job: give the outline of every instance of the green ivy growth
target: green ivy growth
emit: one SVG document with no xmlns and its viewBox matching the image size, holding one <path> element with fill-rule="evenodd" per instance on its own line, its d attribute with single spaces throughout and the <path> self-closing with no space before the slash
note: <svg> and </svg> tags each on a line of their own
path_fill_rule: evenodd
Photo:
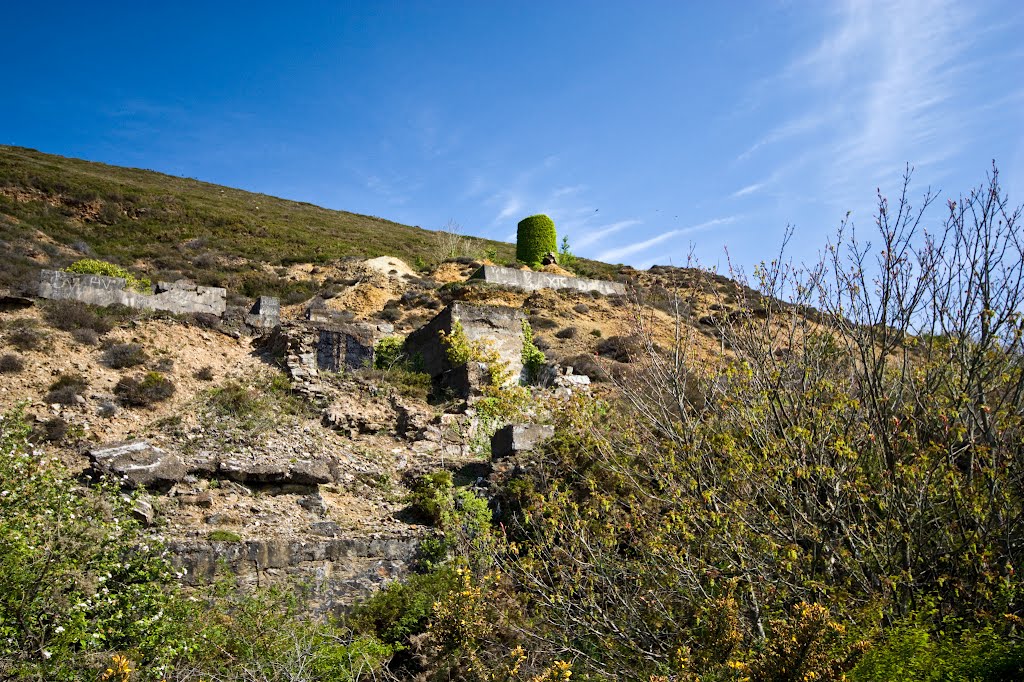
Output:
<svg viewBox="0 0 1024 682">
<path fill-rule="evenodd" d="M 391 369 L 406 359 L 404 351 L 404 345 L 405 341 L 404 337 L 394 336 L 396 337 L 386 337 L 379 340 L 374 349 L 374 368 L 384 370 Z"/>
<path fill-rule="evenodd" d="M 558 261 L 559 265 L 566 269 L 573 270 L 576 265 L 578 260 L 576 255 L 571 252 L 571 248 L 568 236 L 564 235 L 563 236 L 558 254 Z"/>
<path fill-rule="evenodd" d="M 486 366 L 490 379 L 491 387 L 498 388 L 505 386 L 513 377 L 507 363 L 501 360 L 500 355 L 489 340 L 469 340 L 460 321 L 454 320 L 451 334 L 440 331 L 441 340 L 445 347 L 446 356 L 450 364 L 455 368 L 471 361 L 480 363 Z"/>
<path fill-rule="evenodd" d="M 523 339 L 522 360 L 527 380 L 531 382 L 535 381 L 542 367 L 544 366 L 546 359 L 542 351 L 534 344 L 532 327 L 525 318 L 522 322 Z"/>
<path fill-rule="evenodd" d="M 544 255 L 550 252 L 557 253 L 557 242 L 555 224 L 549 216 L 542 214 L 526 217 L 518 223 L 516 253 L 516 259 L 533 267 L 539 267 Z"/>
<path fill-rule="evenodd" d="M 95 259 L 83 259 L 72 264 L 64 271 L 79 274 L 88 274 L 119 278 L 123 278 L 129 288 L 145 293 L 151 290 L 151 281 L 147 278 L 137 278 L 126 269 L 108 262 Z"/>
</svg>

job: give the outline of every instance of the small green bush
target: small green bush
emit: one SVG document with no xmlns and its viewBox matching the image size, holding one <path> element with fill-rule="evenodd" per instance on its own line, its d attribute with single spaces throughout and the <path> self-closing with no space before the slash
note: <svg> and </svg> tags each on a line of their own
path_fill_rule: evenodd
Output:
<svg viewBox="0 0 1024 682">
<path fill-rule="evenodd" d="M 404 349 L 405 338 L 401 337 L 387 337 L 381 339 L 376 345 L 374 349 L 374 368 L 385 370 L 396 366 L 405 358 Z"/>
<path fill-rule="evenodd" d="M 114 388 L 114 393 L 124 401 L 128 406 L 146 407 L 169 398 L 176 391 L 173 382 L 160 373 L 151 371 L 145 374 L 141 379 L 133 377 L 123 377 Z"/>
<path fill-rule="evenodd" d="M 351 624 L 358 630 L 373 634 L 386 644 L 406 645 L 410 636 L 419 634 L 425 631 L 432 615 L 435 603 L 448 593 L 458 589 L 458 575 L 452 567 L 443 566 L 425 574 L 413 574 L 405 581 L 396 581 L 355 607 L 350 617 Z"/>
<path fill-rule="evenodd" d="M 152 286 L 150 280 L 146 278 L 137 278 L 126 269 L 108 262 L 94 259 L 83 259 L 66 268 L 65 272 L 105 276 L 125 279 L 127 287 L 142 292 L 149 292 Z"/>
<path fill-rule="evenodd" d="M 209 394 L 209 404 L 222 414 L 240 416 L 253 413 L 264 404 L 259 394 L 235 380 L 228 380 L 222 386 L 212 389 Z M 212 379 L 212 369 L 210 375 Z"/>
<path fill-rule="evenodd" d="M 568 237 L 564 234 L 558 254 L 558 262 L 561 267 L 571 270 L 574 270 L 578 260 L 577 256 L 572 253 Z"/>
<path fill-rule="evenodd" d="M 516 256 L 518 260 L 533 267 L 538 267 L 546 253 L 557 253 L 558 248 L 555 225 L 551 218 L 543 214 L 526 217 L 518 223 L 516 251 Z"/>
<path fill-rule="evenodd" d="M 523 364 L 527 381 L 531 382 L 535 380 L 546 361 L 544 353 L 535 345 L 534 340 L 533 331 L 528 321 L 524 319 L 522 323 L 523 338 L 522 359 Z"/>
<path fill-rule="evenodd" d="M 241 542 L 242 538 L 238 533 L 231 531 L 222 529 L 218 529 L 210 532 L 207 537 L 209 541 L 218 542 L 230 542 L 234 543 Z"/>
</svg>

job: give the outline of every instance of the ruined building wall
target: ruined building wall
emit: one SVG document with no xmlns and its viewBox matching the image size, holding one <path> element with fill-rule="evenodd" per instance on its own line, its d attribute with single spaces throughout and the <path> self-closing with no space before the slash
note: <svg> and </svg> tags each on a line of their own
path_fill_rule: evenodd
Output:
<svg viewBox="0 0 1024 682">
<path fill-rule="evenodd" d="M 226 292 L 223 288 L 199 286 L 186 282 L 158 282 L 152 294 L 141 293 L 127 288 L 125 279 L 105 276 L 80 274 L 49 270 L 41 270 L 39 281 L 39 297 L 58 300 L 77 300 L 91 305 L 108 306 L 117 304 L 139 309 L 161 310 L 176 313 L 205 313 L 222 316 L 226 307 Z"/>
</svg>

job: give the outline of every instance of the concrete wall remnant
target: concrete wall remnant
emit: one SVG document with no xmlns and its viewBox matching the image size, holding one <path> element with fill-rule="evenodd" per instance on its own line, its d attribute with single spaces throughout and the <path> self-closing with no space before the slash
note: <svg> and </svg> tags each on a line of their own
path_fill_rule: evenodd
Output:
<svg viewBox="0 0 1024 682">
<path fill-rule="evenodd" d="M 39 280 L 39 297 L 57 300 L 77 300 L 91 305 L 106 306 L 118 304 L 137 309 L 161 310 L 179 314 L 194 313 L 204 313 L 222 316 L 226 308 L 226 292 L 223 288 L 199 286 L 185 280 L 174 282 L 157 282 L 151 295 L 127 289 L 125 279 L 98 275 L 89 275 L 42 269 Z"/>
<path fill-rule="evenodd" d="M 560 289 L 567 288 L 590 292 L 596 291 L 604 295 L 624 295 L 626 291 L 625 285 L 617 282 L 572 277 L 550 273 L 530 271 L 492 265 L 484 265 L 469 279 L 478 279 L 488 282 L 517 288 L 527 291 L 534 291 L 540 289 Z"/>
<path fill-rule="evenodd" d="M 267 296 L 260 296 L 256 301 L 245 318 L 246 323 L 252 326 L 265 329 L 274 327 L 280 324 L 280 302 L 277 297 Z"/>
<path fill-rule="evenodd" d="M 474 305 L 456 301 L 446 307 L 431 321 L 406 337 L 405 351 L 418 362 L 424 371 L 436 379 L 444 378 L 448 384 L 450 378 L 461 377 L 455 384 L 465 383 L 476 384 L 482 374 L 452 366 L 447 357 L 446 348 L 441 338 L 441 331 L 451 335 L 456 321 L 460 323 L 468 342 L 482 342 L 496 351 L 501 361 L 508 365 L 512 382 L 519 382 L 523 374 L 522 351 L 523 347 L 522 322 L 525 317 L 521 310 L 504 306 Z M 475 386 L 467 385 L 456 391 L 464 394 Z"/>
</svg>

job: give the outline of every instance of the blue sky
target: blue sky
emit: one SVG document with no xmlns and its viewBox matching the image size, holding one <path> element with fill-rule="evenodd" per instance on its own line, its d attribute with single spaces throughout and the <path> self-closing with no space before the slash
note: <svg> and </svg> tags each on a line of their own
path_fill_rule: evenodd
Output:
<svg viewBox="0 0 1024 682">
<path fill-rule="evenodd" d="M 1024 6 L 1018 2 L 619 2 L 601 2 L 143 3 L 15 3 L 6 9 L 0 55 L 7 67 L 0 109 L 0 142 L 121 165 L 147 168 L 437 229 L 454 220 L 466 233 L 512 241 L 517 220 L 531 213 L 548 212 L 579 255 L 644 267 L 656 263 L 685 264 L 690 248 L 703 263 L 725 268 L 724 249 L 744 269 L 774 256 L 787 224 L 796 227 L 790 253 L 797 260 L 812 258 L 849 210 L 858 229 L 870 229 L 875 188 L 895 194 L 906 162 L 915 166 L 916 195 L 929 184 L 946 198 L 981 184 L 994 158 L 1013 203 L 1024 203 Z"/>
</svg>

